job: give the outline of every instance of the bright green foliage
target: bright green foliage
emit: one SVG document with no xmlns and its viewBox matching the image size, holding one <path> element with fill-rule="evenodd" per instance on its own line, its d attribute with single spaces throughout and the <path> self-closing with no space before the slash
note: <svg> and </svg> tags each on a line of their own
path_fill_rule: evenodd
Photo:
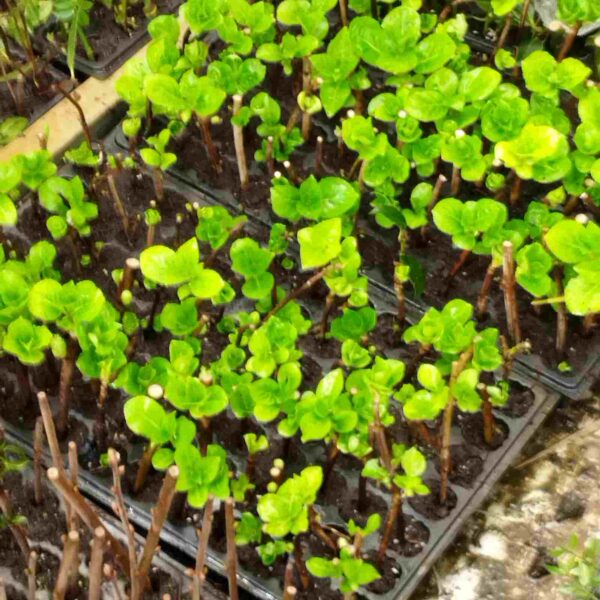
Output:
<svg viewBox="0 0 600 600">
<path fill-rule="evenodd" d="M 377 314 L 376 310 L 370 307 L 364 307 L 356 310 L 350 309 L 345 309 L 343 315 L 333 320 L 331 324 L 330 332 L 331 336 L 342 342 L 348 340 L 360 341 L 371 331 L 375 328 L 377 318 Z"/>
<path fill-rule="evenodd" d="M 381 463 L 379 458 L 373 458 L 368 460 L 362 470 L 362 475 L 379 481 L 389 488 L 392 484 L 401 489 L 405 496 L 424 495 L 429 494 L 429 489 L 423 482 L 421 477 L 424 473 L 427 465 L 425 456 L 420 452 L 416 446 L 409 448 L 402 444 L 393 444 L 392 449 L 392 464 L 393 472 L 388 471 Z"/>
<path fill-rule="evenodd" d="M 482 198 L 476 201 L 470 201 L 462 202 L 454 198 L 448 198 L 440 201 L 434 208 L 432 212 L 435 225 L 443 232 L 452 236 L 453 244 L 464 250 L 471 250 L 476 254 L 492 256 L 493 265 L 498 266 L 502 263 L 504 241 L 510 241 L 515 249 L 521 247 L 534 230 L 535 226 L 526 219 L 525 221 L 517 219 L 508 220 L 508 211 L 505 204 L 489 198 Z"/>
<path fill-rule="evenodd" d="M 272 153 L 275 160 L 280 161 L 287 160 L 296 147 L 303 143 L 303 139 L 298 127 L 293 127 L 289 132 L 281 120 L 281 108 L 278 102 L 265 92 L 260 92 L 252 98 L 249 108 L 248 120 L 253 117 L 258 117 L 262 123 L 256 127 L 257 134 L 263 138 L 261 148 L 255 152 L 255 160 L 264 161 L 267 157 L 268 137 L 273 137 L 273 148 Z"/>
<path fill-rule="evenodd" d="M 295 347 L 298 334 L 297 329 L 290 323 L 274 315 L 267 322 L 252 333 L 248 343 L 248 348 L 252 355 L 246 363 L 246 368 L 251 372 L 263 378 L 270 376 L 279 365 L 299 360 L 303 353 Z"/>
<path fill-rule="evenodd" d="M 272 252 L 260 246 L 254 239 L 247 237 L 236 240 L 232 245 L 230 249 L 230 255 L 232 263 L 232 269 L 243 276 L 245 280 L 242 291 L 246 297 L 257 300 L 263 298 L 269 294 L 275 284 L 275 279 L 269 268 L 274 257 Z"/>
<path fill-rule="evenodd" d="M 300 247 L 300 252 L 302 267 L 304 269 L 311 269 L 325 266 L 338 256 L 342 249 L 341 243 L 342 231 L 342 223 L 340 218 L 333 218 L 321 222 L 315 225 L 308 227 L 299 230 L 297 236 Z"/>
<path fill-rule="evenodd" d="M 547 183 L 561 179 L 570 169 L 571 163 L 568 157 L 569 147 L 565 136 L 550 126 L 527 123 L 520 132 L 518 136 L 509 141 L 500 141 L 495 148 L 495 158 L 503 162 L 508 168 L 514 169 L 518 176 L 524 179 L 533 179 L 537 181 Z"/>
<path fill-rule="evenodd" d="M 351 593 L 356 591 L 381 577 L 378 571 L 372 564 L 354 556 L 344 547 L 340 552 L 340 557 L 331 560 L 319 557 L 312 557 L 306 561 L 306 565 L 309 571 L 313 576 L 321 578 L 328 578 L 340 580 L 340 591 L 344 593 Z"/>
<path fill-rule="evenodd" d="M 319 89 L 321 102 L 328 117 L 332 117 L 344 107 L 353 104 L 352 92 L 353 84 L 361 83 L 359 79 L 352 81 L 352 75 L 359 63 L 359 58 L 355 53 L 350 38 L 348 28 L 343 27 L 329 43 L 325 53 L 311 55 L 311 61 L 316 75 L 324 79 Z"/>
<path fill-rule="evenodd" d="M 565 545 L 551 550 L 550 555 L 556 559 L 557 564 L 545 566 L 551 573 L 561 577 L 566 581 L 559 590 L 569 597 L 578 600 L 593 600 L 597 595 L 597 591 L 600 584 L 600 537 L 591 537 L 582 543 L 577 535 L 573 534 Z"/>
<path fill-rule="evenodd" d="M 14 355 L 24 364 L 31 365 L 37 365 L 43 362 L 45 358 L 45 352 L 49 347 L 53 335 L 47 327 L 36 325 L 24 317 L 20 317 L 9 324 L 5 335 L 2 341 L 2 348 L 4 351 Z"/>
<path fill-rule="evenodd" d="M 145 278 L 155 284 L 179 287 L 178 293 L 181 299 L 191 294 L 198 298 L 212 298 L 218 295 L 223 288 L 225 283 L 219 274 L 211 269 L 205 269 L 200 261 L 198 241 L 195 237 L 182 244 L 176 251 L 166 246 L 158 245 L 147 248 L 140 255 L 141 270 Z"/>
<path fill-rule="evenodd" d="M 192 443 L 196 434 L 196 425 L 184 416 L 177 416 L 176 411 L 168 412 L 156 401 L 146 396 L 136 396 L 126 402 L 124 408 L 124 414 L 128 426 L 135 434 L 146 438 L 155 450 L 152 459 L 153 467 L 162 471 L 174 463 L 174 450 L 166 445 L 171 445 L 174 449 L 180 444 L 188 445 Z"/>
<path fill-rule="evenodd" d="M 266 73 L 266 68 L 258 59 L 252 58 L 243 59 L 234 54 L 228 54 L 221 60 L 214 61 L 209 65 L 207 73 L 217 87 L 224 90 L 228 95 L 232 96 L 236 94 L 245 95 L 262 82 Z"/>
<path fill-rule="evenodd" d="M 326 15 L 336 4 L 335 0 L 285 0 L 277 6 L 277 20 L 281 23 L 287 26 L 300 25 L 303 35 L 313 37 L 320 41 L 325 38 L 329 30 L 329 23 Z"/>
<path fill-rule="evenodd" d="M 252 405 L 252 411 L 257 421 L 268 422 L 276 418 L 288 403 L 295 405 L 299 387 L 302 380 L 302 373 L 297 363 L 293 362 L 284 363 L 278 370 L 276 378 L 263 378 L 252 382 L 248 388 L 250 398 Z"/>
<path fill-rule="evenodd" d="M 380 23 L 370 17 L 355 17 L 350 24 L 350 37 L 356 52 L 366 63 L 395 74 L 406 73 L 414 70 L 418 73 L 430 73 L 444 66 L 455 55 L 456 45 L 447 33 L 434 33 L 421 39 L 421 20 L 417 11 L 406 6 L 392 9 Z"/>
<path fill-rule="evenodd" d="M 247 217 L 242 215 L 233 217 L 225 207 L 219 206 L 206 206 L 198 208 L 197 212 L 198 220 L 198 225 L 196 228 L 196 235 L 200 241 L 208 243 L 214 251 L 225 245 L 233 231 L 239 229 L 247 221 Z"/>
<path fill-rule="evenodd" d="M 31 289 L 28 300 L 28 308 L 32 315 L 45 322 L 55 322 L 63 331 L 75 333 L 80 324 L 90 323 L 100 315 L 105 305 L 106 301 L 103 293 L 92 281 L 84 280 L 76 283 L 72 281 L 62 284 L 52 279 L 43 279 L 34 285 Z"/>
<path fill-rule="evenodd" d="M 14 116 L 10 116 L 0 121 L 0 146 L 3 146 L 7 144 L 22 133 L 29 123 L 28 119 L 24 117 Z"/>
<path fill-rule="evenodd" d="M 177 158 L 175 154 L 167 151 L 166 148 L 170 140 L 171 132 L 169 129 L 163 129 L 160 133 L 147 139 L 147 143 L 152 147 L 148 148 L 141 148 L 140 154 L 144 162 L 151 167 L 163 171 L 165 171 L 176 162 Z"/>
<path fill-rule="evenodd" d="M 209 495 L 213 495 L 218 498 L 225 499 L 229 494 L 229 477 L 227 463 L 227 453 L 220 445 L 208 444 L 206 456 L 202 456 L 198 448 L 190 444 L 178 444 L 175 450 L 175 462 L 179 469 L 180 473 L 177 483 L 177 490 L 187 492 L 187 501 L 193 508 L 200 508 L 204 506 Z"/>
<path fill-rule="evenodd" d="M 585 225 L 578 221 L 564 219 L 555 224 L 544 237 L 547 247 L 558 260 L 570 267 L 566 281 L 564 292 L 564 298 L 568 312 L 579 316 L 600 311 L 600 235 L 600 227 L 591 221 Z"/>
<path fill-rule="evenodd" d="M 76 332 L 81 351 L 77 361 L 77 366 L 85 376 L 98 379 L 106 383 L 110 382 L 115 374 L 126 364 L 127 360 L 125 353 L 129 340 L 123 332 L 123 326 L 119 321 L 118 311 L 106 302 L 101 313 L 93 320 L 89 322 L 80 322 L 77 327 Z"/>
<path fill-rule="evenodd" d="M 537 242 L 524 246 L 516 255 L 517 266 L 515 274 L 517 282 L 528 292 L 537 298 L 546 296 L 550 294 L 554 283 L 551 274 L 554 264 L 552 257 L 546 250 L 542 244 Z"/>
<path fill-rule="evenodd" d="M 73 228 L 82 236 L 89 236 L 91 232 L 91 222 L 98 217 L 98 208 L 95 203 L 86 201 L 86 197 L 83 183 L 78 176 L 68 179 L 56 176 L 46 180 L 40 185 L 38 190 L 40 203 L 46 210 L 54 215 L 48 219 L 47 226 L 54 239 L 60 239 L 67 234 L 69 227 Z"/>
<path fill-rule="evenodd" d="M 355 186 L 345 180 L 338 177 L 326 177 L 318 180 L 311 175 L 296 187 L 283 177 L 275 179 L 271 191 L 271 201 L 274 212 L 279 216 L 293 222 L 303 219 L 318 221 L 354 214 L 358 207 L 360 195 Z"/>
<path fill-rule="evenodd" d="M 324 439 L 341 434 L 348 434 L 355 428 L 358 422 L 358 416 L 352 404 L 349 394 L 344 392 L 344 375 L 342 369 L 335 369 L 326 375 L 319 383 L 315 392 L 309 391 L 304 392 L 299 402 L 288 403 L 287 418 L 279 423 L 279 433 L 286 437 L 292 437 L 300 428 L 303 442 L 314 440 Z"/>
<path fill-rule="evenodd" d="M 252 433 L 244 434 L 244 440 L 249 454 L 252 455 L 262 452 L 268 449 L 269 445 L 268 438 L 264 435 L 257 435 Z"/>
<path fill-rule="evenodd" d="M 283 538 L 289 534 L 295 535 L 307 531 L 309 525 L 308 514 L 308 507 L 314 503 L 322 483 L 323 475 L 321 466 L 308 466 L 299 474 L 295 475 L 288 479 L 274 492 L 265 494 L 259 498 L 257 508 L 258 513 L 263 523 L 263 531 L 274 538 Z"/>
<path fill-rule="evenodd" d="M 557 15 L 559 19 L 570 25 L 574 26 L 581 23 L 592 22 L 600 19 L 600 8 L 594 0 L 558 0 L 557 5 Z"/>
<path fill-rule="evenodd" d="M 560 89 L 572 92 L 590 76 L 591 70 L 582 62 L 573 58 L 566 58 L 560 62 L 556 61 L 552 55 L 544 51 L 535 51 L 524 59 L 522 65 L 523 75 L 528 89 L 533 92 L 552 97 L 556 97 Z"/>
</svg>

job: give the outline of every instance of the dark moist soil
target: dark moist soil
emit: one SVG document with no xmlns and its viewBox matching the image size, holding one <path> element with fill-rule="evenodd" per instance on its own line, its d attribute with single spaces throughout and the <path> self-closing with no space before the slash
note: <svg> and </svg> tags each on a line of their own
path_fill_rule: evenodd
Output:
<svg viewBox="0 0 600 600">
<path fill-rule="evenodd" d="M 111 277 L 111 270 L 123 267 L 126 258 L 139 255 L 147 242 L 143 214 L 155 197 L 152 179 L 147 175 L 124 171 L 115 175 L 118 193 L 128 215 L 129 227 L 125 232 L 104 181 L 96 181 L 89 195 L 98 202 L 99 214 L 89 239 L 68 238 L 56 243 L 59 254 L 56 264 L 60 265 L 64 280 L 90 278 L 115 301 L 116 287 Z M 271 448 L 257 457 L 255 494 L 265 494 L 273 459 L 284 457 L 286 478 L 311 463 L 325 464 L 326 450 L 322 443 L 301 444 L 297 435 L 287 444 L 276 435 L 276 423 L 259 424 L 251 420 L 239 421 L 230 414 L 220 414 L 211 421 L 212 441 L 226 446 L 238 471 L 244 471 L 246 462 L 243 434 L 249 431 L 267 434 Z M 52 402 L 56 407 L 60 364 L 50 357 L 42 366 L 28 369 L 32 396 L 19 383 L 17 361 L 5 355 L 0 361 L 0 368 L 5 375 L 0 388 L 0 415 L 13 424 L 31 430 L 39 413 L 34 393 L 43 388 Z M 359 513 L 356 509 L 358 474 L 363 464 L 355 458 L 340 456 L 334 467 L 328 484 L 317 503 L 317 508 L 336 526 L 351 517 L 362 524 L 373 511 L 385 518 L 388 504 L 369 482 L 366 511 Z M 98 385 L 84 380 L 76 369 L 73 377 L 69 439 L 75 440 L 79 449 L 81 465 L 102 478 L 105 485 L 111 485 L 106 470 L 99 468 L 100 447 L 93 436 L 92 427 L 97 411 Z M 131 463 L 124 482 L 124 490 L 130 493 L 143 446 L 127 429 L 123 416 L 124 393 L 111 389 L 106 400 L 106 444 L 120 451 L 123 464 Z M 156 232 L 155 242 L 176 246 L 194 235 L 195 215 L 186 210 L 186 204 L 193 200 L 167 186 L 160 206 L 162 221 Z M 310 334 L 302 338 L 301 347 L 305 351 L 303 389 L 314 388 L 324 373 L 335 366 L 340 353 L 340 342 Z M 44 214 L 28 198 L 21 203 L 18 228 L 6 231 L 7 244 L 22 258 L 32 243 L 47 238 Z M 417 350 L 400 344 L 400 332 L 391 313 L 382 313 L 368 340 L 383 354 L 411 362 Z M 407 516 L 405 537 L 392 540 L 389 551 L 398 555 L 413 556 L 419 553 L 429 538 L 428 526 L 414 518 Z M 451 475 L 452 485 L 468 487 L 481 468 L 482 458 L 464 450 L 468 447 L 457 439 Z M 456 503 L 456 495 L 450 488 L 447 506 L 440 506 L 438 499 L 439 484 L 428 477 L 432 495 L 408 499 L 408 503 L 427 519 L 439 519 L 449 514 Z M 131 360 L 144 364 L 152 355 L 168 356 L 169 334 L 137 335 Z M 239 563 L 252 573 L 281 578 L 285 564 L 281 560 L 265 571 L 254 549 L 241 549 Z M 417 434 L 402 421 L 399 407 L 392 403 L 391 410 L 397 421 L 389 428 L 390 442 L 407 444 L 419 442 Z M 171 514 L 174 523 L 200 525 L 201 512 L 185 506 L 179 495 Z M 204 365 L 220 356 L 227 339 L 212 332 L 202 340 Z M 318 315 L 328 291 L 323 283 L 300 301 L 309 314 Z M 148 315 L 156 294 L 136 285 L 134 289 L 134 308 L 138 315 Z M 151 471 L 146 486 L 137 499 L 147 508 L 156 500 L 162 476 Z M 284 270 L 276 263 L 273 270 L 277 283 L 288 289 L 300 284 L 307 276 Z M 225 247 L 213 265 L 239 291 L 242 281 L 230 270 Z M 319 598 L 339 597 L 325 580 L 316 582 L 300 597 Z M 224 523 L 218 510 L 211 546 L 224 550 Z M 387 589 L 398 575 L 385 560 L 382 582 L 374 585 L 374 592 Z M 268 237 L 268 229 L 260 225 L 248 224 L 248 234 L 264 242 Z M 177 298 L 171 289 L 160 293 L 157 315 L 166 302 Z M 249 497 L 238 509 L 255 511 L 255 497 Z M 206 304 L 202 307 L 211 318 L 219 319 L 217 309 Z M 90 266 L 81 266 L 80 257 L 89 253 L 93 258 Z M 92 174 L 83 169 L 79 174 L 90 184 Z M 305 540 L 312 550 L 316 542 L 312 534 Z M 339 306 L 331 313 L 330 320 L 342 313 Z M 414 382 L 414 373 L 405 379 Z M 177 214 L 184 216 L 177 224 Z"/>
<path fill-rule="evenodd" d="M 118 24 L 115 20 L 114 11 L 101 3 L 95 2 L 89 14 L 89 23 L 85 33 L 94 52 L 93 62 L 102 63 L 110 59 L 115 58 L 121 53 L 126 51 L 130 45 L 132 38 L 139 39 L 144 36 L 149 19 L 144 15 L 142 0 L 134 6 L 129 6 L 127 13 L 129 17 L 135 19 L 135 26 L 127 28 Z M 172 13 L 182 0 L 169 0 L 163 1 L 157 0 L 159 14 Z M 63 30 L 57 28 L 54 34 L 60 46 L 64 48 L 67 41 L 67 36 Z M 78 41 L 77 50 L 77 57 L 88 60 L 85 50 L 80 41 Z M 38 42 L 43 48 L 52 45 L 46 38 L 39 36 Z"/>
<path fill-rule="evenodd" d="M 19 473 L 8 473 L 3 480 L 3 486 L 9 492 L 14 514 L 23 515 L 27 520 L 26 530 L 31 549 L 38 553 L 36 582 L 38 591 L 45 590 L 49 592 L 53 590 L 59 566 L 63 543 L 61 538 L 67 531 L 65 513 L 54 492 L 43 482 L 43 503 L 37 507 L 34 503 L 32 472 L 28 467 L 23 475 Z M 26 560 L 8 529 L 0 529 L 0 567 L 11 575 L 2 573 L 7 587 L 7 596 L 9 600 L 21 600 L 27 597 L 23 590 L 27 590 Z M 175 598 L 180 597 L 181 591 L 180 583 L 163 571 L 153 567 L 151 574 L 151 588 L 143 597 L 153 600 L 160 600 L 169 592 Z M 66 600 L 79 600 L 87 594 L 88 583 L 87 578 L 83 576 L 84 570 L 80 569 L 80 574 L 66 596 Z M 84 556 L 83 566 L 88 564 L 90 536 L 85 528 L 80 528 L 80 551 Z M 105 560 L 111 560 L 108 553 Z"/>
<path fill-rule="evenodd" d="M 23 101 L 22 110 L 19 112 L 18 106 L 12 96 L 10 88 L 12 88 L 14 94 L 18 97 L 18 86 L 16 81 L 12 81 L 10 86 L 6 83 L 0 83 L 0 120 L 12 116 L 22 116 L 30 119 L 35 118 L 47 110 L 58 95 L 50 89 L 53 84 L 68 78 L 55 69 L 44 68 L 42 64 L 37 75 L 37 87 L 32 77 L 27 77 L 23 84 Z"/>
</svg>

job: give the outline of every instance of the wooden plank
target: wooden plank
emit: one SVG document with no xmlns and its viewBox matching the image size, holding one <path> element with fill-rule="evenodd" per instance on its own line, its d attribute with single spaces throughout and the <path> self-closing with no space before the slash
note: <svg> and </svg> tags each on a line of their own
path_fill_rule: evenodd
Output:
<svg viewBox="0 0 600 600">
<path fill-rule="evenodd" d="M 40 118 L 30 125 L 22 134 L 0 150 L 0 162 L 8 160 L 13 156 L 20 153 L 27 153 L 39 149 L 39 138 L 45 131 L 49 131 L 48 148 L 55 158 L 59 157 L 70 147 L 82 139 L 82 130 L 75 107 L 65 97 Z M 112 111 L 116 111 L 120 98 L 115 90 L 115 82 L 123 73 L 125 64 L 107 79 L 99 80 L 90 77 L 75 89 L 75 94 L 92 131 L 107 121 Z M 132 58 L 144 57 L 146 52 L 146 46 L 143 46 Z"/>
</svg>

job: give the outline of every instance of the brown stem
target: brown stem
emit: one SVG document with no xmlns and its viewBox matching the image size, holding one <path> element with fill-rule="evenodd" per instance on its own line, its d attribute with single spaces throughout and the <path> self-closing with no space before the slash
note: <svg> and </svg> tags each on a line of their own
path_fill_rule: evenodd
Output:
<svg viewBox="0 0 600 600">
<path fill-rule="evenodd" d="M 0 576 L 0 600 L 7 600 L 6 588 L 4 579 Z"/>
<path fill-rule="evenodd" d="M 483 399 L 482 410 L 484 430 L 484 439 L 486 444 L 492 445 L 495 431 L 495 422 L 492 404 L 489 399 L 489 396 L 483 385 L 484 389 L 481 391 Z"/>
<path fill-rule="evenodd" d="M 144 452 L 140 460 L 133 489 L 134 494 L 138 494 L 144 485 L 152 463 L 152 458 L 158 447 L 150 442 Z"/>
<path fill-rule="evenodd" d="M 504 294 L 504 299 L 508 331 L 513 343 L 518 344 L 521 340 L 521 335 L 518 310 L 516 299 L 515 278 L 513 250 L 513 244 L 508 240 L 503 243 L 503 277 L 502 282 Z"/>
<path fill-rule="evenodd" d="M 327 333 L 329 316 L 334 305 L 336 296 L 333 292 L 329 292 L 326 298 L 325 302 L 325 306 L 321 317 L 321 321 L 319 329 L 320 338 L 324 339 Z"/>
<path fill-rule="evenodd" d="M 237 552 L 235 536 L 234 499 L 230 497 L 225 500 L 226 543 L 227 552 L 226 559 L 226 565 L 229 596 L 230 600 L 238 600 L 239 596 L 237 581 Z"/>
<path fill-rule="evenodd" d="M 394 529 L 398 516 L 401 510 L 402 498 L 400 490 L 394 485 L 392 485 L 392 500 L 389 508 L 383 533 L 379 546 L 377 554 L 377 560 L 380 564 L 384 560 Z"/>
<path fill-rule="evenodd" d="M 65 473 L 63 460 L 59 445 L 52 415 L 47 396 L 44 392 L 38 392 L 38 398 L 41 414 L 52 459 L 53 466 L 63 475 L 66 477 Z"/>
<path fill-rule="evenodd" d="M 577 23 L 574 27 L 572 27 L 567 35 L 564 40 L 558 55 L 557 59 L 559 62 L 563 60 L 567 56 L 571 49 L 577 37 L 581 24 Z"/>
<path fill-rule="evenodd" d="M 305 564 L 301 542 L 301 538 L 298 534 L 294 540 L 294 560 L 299 579 L 304 590 L 308 588 L 310 579 L 309 578 L 309 573 Z"/>
<path fill-rule="evenodd" d="M 232 124 L 235 150 L 237 164 L 241 187 L 243 190 L 247 187 L 249 180 L 244 141 L 243 129 L 240 125 Z M 238 94 L 233 96 L 233 115 L 234 117 L 238 115 L 242 107 L 242 96 Z"/>
<path fill-rule="evenodd" d="M 497 42 L 492 58 L 497 54 L 499 50 L 503 48 L 509 33 L 512 21 L 512 12 L 510 12 L 506 15 L 503 28 Z"/>
<path fill-rule="evenodd" d="M 84 136 L 90 148 L 92 148 L 93 140 L 91 132 L 85 117 L 85 115 L 78 101 L 78 97 L 76 92 L 71 93 L 64 90 L 60 84 L 55 84 L 50 88 L 54 91 L 57 91 L 73 105 L 77 112 Z"/>
<path fill-rule="evenodd" d="M 283 600 L 292 600 L 296 597 L 297 590 L 294 584 L 294 564 L 293 557 L 289 556 L 287 561 L 285 570 L 284 574 L 283 591 Z"/>
<path fill-rule="evenodd" d="M 153 301 L 148 319 L 147 329 L 150 330 L 153 328 L 155 317 L 158 307 L 160 300 L 161 292 L 161 288 L 157 287 L 154 292 L 154 296 Z"/>
<path fill-rule="evenodd" d="M 530 0 L 525 0 L 522 10 L 520 19 L 519 28 L 519 33 L 518 37 L 520 41 L 522 34 L 522 28 L 524 27 L 528 14 L 530 6 Z"/>
<path fill-rule="evenodd" d="M 323 528 L 320 522 L 320 518 L 315 508 L 311 505 L 309 508 L 309 514 L 310 528 L 313 533 L 326 545 L 330 548 L 335 551 L 337 550 L 337 545 L 326 532 Z"/>
<path fill-rule="evenodd" d="M 68 455 L 69 474 L 71 482 L 76 490 L 78 486 L 79 468 L 77 446 L 74 441 L 70 441 L 68 445 Z M 79 526 L 77 514 L 69 510 L 68 513 L 67 524 L 69 530 L 77 530 Z"/>
<path fill-rule="evenodd" d="M 312 95 L 312 64 L 308 57 L 302 57 L 302 72 L 303 90 L 306 95 Z M 308 141 L 310 134 L 312 122 L 311 114 L 303 111 L 302 116 L 302 135 L 304 140 Z"/>
<path fill-rule="evenodd" d="M 268 136 L 267 141 L 266 152 L 266 156 L 265 158 L 267 166 L 269 176 L 272 178 L 275 172 L 274 155 L 274 140 L 272 136 Z"/>
<path fill-rule="evenodd" d="M 348 24 L 348 17 L 347 0 L 338 0 L 340 15 L 340 19 L 343 27 L 347 26 Z"/>
<path fill-rule="evenodd" d="M 19 75 L 17 79 L 15 88 L 16 98 L 16 105 L 18 114 L 22 116 L 26 116 L 25 102 L 24 95 L 24 87 L 25 79 L 23 75 Z"/>
<path fill-rule="evenodd" d="M 302 182 L 293 164 L 289 160 L 283 161 L 283 165 L 286 170 L 287 174 L 289 178 L 293 184 L 297 185 Z"/>
<path fill-rule="evenodd" d="M 140 267 L 140 261 L 134 257 L 130 257 L 125 260 L 122 276 L 117 289 L 117 297 L 120 301 L 121 296 L 124 291 L 129 291 L 132 289 L 136 274 Z"/>
<path fill-rule="evenodd" d="M 486 271 L 485 277 L 477 300 L 477 314 L 481 316 L 485 315 L 487 311 L 489 299 L 489 294 L 493 281 L 495 273 L 498 267 L 493 258 L 492 259 Z"/>
<path fill-rule="evenodd" d="M 36 582 L 37 560 L 38 556 L 36 552 L 32 551 L 29 556 L 28 563 L 27 571 L 28 587 L 28 591 L 27 600 L 36 600 L 37 586 Z"/>
<path fill-rule="evenodd" d="M 157 202 L 162 202 L 164 198 L 164 175 L 163 171 L 159 168 L 152 168 L 152 174 L 153 184 Z"/>
<path fill-rule="evenodd" d="M 204 570 L 209 539 L 212 531 L 213 516 L 214 498 L 210 495 L 205 504 L 201 530 L 198 535 L 199 540 L 196 557 L 195 568 L 192 584 L 192 600 L 200 600 L 202 585 L 204 581 Z"/>
<path fill-rule="evenodd" d="M 555 346 L 556 351 L 560 360 L 564 356 L 567 338 L 568 318 L 565 304 L 561 302 L 557 306 L 556 312 L 557 316 L 557 322 Z M 562 269 L 558 267 L 555 272 L 554 278 L 556 286 L 556 296 L 562 296 L 564 292 L 563 285 Z"/>
<path fill-rule="evenodd" d="M 148 226 L 146 240 L 146 247 L 151 247 L 154 243 L 156 229 L 156 225 L 154 224 L 149 224 Z"/>
<path fill-rule="evenodd" d="M 74 373 L 78 346 L 77 340 L 70 335 L 67 342 L 66 356 L 62 359 L 59 388 L 59 408 L 56 422 L 56 426 L 59 437 L 62 438 L 67 434 L 68 429 L 69 413 L 71 393 L 71 385 Z"/>
<path fill-rule="evenodd" d="M 214 144 L 211 132 L 211 124 L 209 118 L 198 116 L 200 126 L 204 143 L 206 147 L 213 169 L 218 173 L 222 173 L 222 168 L 218 151 Z"/>
<path fill-rule="evenodd" d="M 109 191 L 117 214 L 121 220 L 122 227 L 126 237 L 129 237 L 129 219 L 118 191 L 113 173 L 109 172 L 107 175 L 107 182 Z"/>
<path fill-rule="evenodd" d="M 510 204 L 514 206 L 520 198 L 521 196 L 522 185 L 522 181 L 520 177 L 515 174 L 512 186 L 511 187 L 509 199 Z"/>
<path fill-rule="evenodd" d="M 315 162 L 314 173 L 315 177 L 320 178 L 322 174 L 323 166 L 323 137 L 319 135 L 316 139 L 315 156 Z M 346 0 L 339 0 L 344 1 Z"/>
<path fill-rule="evenodd" d="M 89 585 L 88 600 L 101 600 L 103 572 L 102 568 L 103 564 L 103 559 L 106 541 L 106 530 L 102 527 L 97 527 L 93 533 L 94 537 L 91 543 L 91 554 L 89 566 Z"/>
<path fill-rule="evenodd" d="M 441 471 L 440 486 L 440 504 L 445 505 L 447 498 L 448 482 L 451 466 L 451 454 L 450 450 L 451 440 L 452 423 L 455 405 L 455 399 L 451 392 L 443 414 L 440 454 Z M 450 379 L 450 388 L 451 390 L 458 376 L 466 366 L 472 355 L 474 349 L 470 349 L 462 353 L 458 361 L 452 362 L 452 371 Z"/>
<path fill-rule="evenodd" d="M 140 592 L 143 593 L 148 577 L 149 570 L 160 539 L 160 533 L 167 518 L 172 501 L 175 494 L 177 480 L 179 476 L 179 470 L 177 466 L 173 465 L 168 469 L 163 481 L 156 505 L 152 508 L 152 518 L 151 525 L 146 538 L 141 557 L 138 564 L 137 571 Z"/>
<path fill-rule="evenodd" d="M 448 275 L 447 280 L 448 284 L 450 283 L 464 265 L 471 254 L 471 250 L 465 249 L 461 253 L 458 259 L 453 266 L 450 271 Z"/>
<path fill-rule="evenodd" d="M 63 600 L 74 574 L 76 573 L 78 562 L 79 538 L 79 533 L 75 530 L 71 530 L 64 539 L 64 544 L 62 558 L 53 594 L 53 600 Z"/>
<path fill-rule="evenodd" d="M 317 284 L 332 268 L 328 265 L 316 273 L 300 286 L 289 292 L 287 296 L 271 309 L 263 319 L 262 323 L 266 322 L 273 316 L 283 308 L 291 301 L 302 295 Z"/>
<path fill-rule="evenodd" d="M 108 450 L 108 462 L 111 468 L 113 477 L 113 483 L 112 490 L 115 500 L 113 508 L 114 511 L 120 519 L 127 541 L 127 545 L 129 568 L 128 572 L 130 583 L 130 600 L 139 600 L 141 596 L 140 582 L 137 576 L 137 563 L 136 546 L 134 530 L 129 521 L 127 510 L 122 492 L 121 481 L 121 477 L 123 469 L 119 463 L 120 459 L 119 453 L 110 447 Z"/>
<path fill-rule="evenodd" d="M 321 488 L 323 491 L 326 487 L 332 472 L 335 464 L 340 454 L 340 450 L 336 440 L 332 440 L 329 449 L 328 453 L 327 460 L 323 473 L 323 479 Z"/>
<path fill-rule="evenodd" d="M 460 170 L 457 166 L 453 166 L 452 171 L 451 184 L 451 188 L 450 192 L 452 196 L 456 196 L 459 193 L 461 180 L 461 175 Z"/>
<path fill-rule="evenodd" d="M 35 424 L 34 435 L 33 461 L 34 473 L 34 501 L 37 506 L 41 505 L 43 501 L 42 474 L 42 457 L 44 441 L 44 427 L 42 417 L 38 417 Z"/>
<path fill-rule="evenodd" d="M 374 395 L 374 423 L 372 427 L 381 461 L 382 463 L 388 471 L 392 472 L 393 470 L 391 455 L 385 434 L 385 429 L 381 423 L 380 412 L 380 399 L 379 394 L 375 392 Z"/>
<path fill-rule="evenodd" d="M 21 551 L 25 559 L 28 560 L 31 550 L 29 545 L 24 527 L 22 525 L 14 524 L 10 524 L 9 529 Z M 11 501 L 7 491 L 1 488 L 0 489 L 0 512 L 3 513 L 7 520 L 10 521 L 14 516 Z"/>
</svg>

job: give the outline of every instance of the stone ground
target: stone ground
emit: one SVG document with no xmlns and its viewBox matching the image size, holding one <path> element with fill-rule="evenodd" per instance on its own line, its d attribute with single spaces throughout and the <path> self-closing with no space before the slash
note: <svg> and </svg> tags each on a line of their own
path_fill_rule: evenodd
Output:
<svg viewBox="0 0 600 600">
<path fill-rule="evenodd" d="M 563 545 L 574 532 L 582 539 L 600 535 L 600 394 L 591 400 L 575 403 L 563 400 L 530 442 L 521 458 L 505 475 L 486 504 L 471 518 L 458 539 L 437 563 L 411 600 L 555 600 L 569 597 L 560 592 L 561 578 L 547 574 L 544 565 L 550 560 L 546 553 L 547 549 Z"/>
</svg>

